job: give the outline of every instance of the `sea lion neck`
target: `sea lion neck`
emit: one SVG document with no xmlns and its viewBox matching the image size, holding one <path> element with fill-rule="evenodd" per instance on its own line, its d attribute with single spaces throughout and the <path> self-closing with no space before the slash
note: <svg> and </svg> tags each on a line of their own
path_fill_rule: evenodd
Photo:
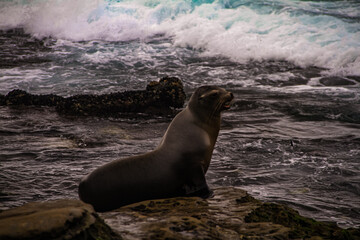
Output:
<svg viewBox="0 0 360 240">
<path fill-rule="evenodd" d="M 201 122 L 211 124 L 209 123 L 216 121 L 214 122 L 220 121 L 221 114 L 219 113 L 221 112 L 215 112 L 211 110 L 213 109 L 207 109 L 202 107 L 195 103 L 191 103 L 191 101 L 188 106 L 188 108 L 194 116 L 196 116 L 199 120 Z"/>
<path fill-rule="evenodd" d="M 212 114 L 211 111 L 207 111 L 198 107 L 188 105 L 188 109 L 194 117 L 194 124 L 195 124 L 206 131 L 213 139 L 216 139 L 220 129 L 221 116 L 220 113 L 216 114 Z"/>
</svg>

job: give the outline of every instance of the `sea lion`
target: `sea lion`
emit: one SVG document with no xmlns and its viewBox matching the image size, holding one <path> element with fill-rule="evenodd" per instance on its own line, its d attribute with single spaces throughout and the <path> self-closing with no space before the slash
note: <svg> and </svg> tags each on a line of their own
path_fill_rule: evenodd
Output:
<svg viewBox="0 0 360 240">
<path fill-rule="evenodd" d="M 183 196 L 195 196 L 208 197 L 211 193 L 206 182 L 205 174 L 209 166 L 215 143 L 220 129 L 221 111 L 229 109 L 234 95 L 222 88 L 214 86 L 204 86 L 197 89 L 191 97 L 187 106 L 172 120 L 159 145 L 155 150 L 144 154 L 113 161 L 93 171 L 80 182 L 79 189 L 79 196 L 81 200 L 92 205 L 96 211 L 102 212 L 112 210 L 128 204 L 145 200 Z"/>
</svg>

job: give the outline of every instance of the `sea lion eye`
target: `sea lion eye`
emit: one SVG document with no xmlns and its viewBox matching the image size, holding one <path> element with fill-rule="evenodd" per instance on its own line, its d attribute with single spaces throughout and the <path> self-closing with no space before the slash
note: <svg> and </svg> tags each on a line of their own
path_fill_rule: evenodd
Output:
<svg viewBox="0 0 360 240">
<path fill-rule="evenodd" d="M 217 90 L 214 90 L 207 92 L 203 94 L 199 97 L 199 100 L 206 99 L 204 98 L 208 99 L 211 98 L 209 99 L 213 99 L 217 97 L 218 97 L 219 93 L 219 91 Z"/>
<path fill-rule="evenodd" d="M 209 97 L 213 98 L 218 96 L 219 94 L 219 93 L 217 90 L 216 92 L 212 92 L 209 96 Z"/>
</svg>

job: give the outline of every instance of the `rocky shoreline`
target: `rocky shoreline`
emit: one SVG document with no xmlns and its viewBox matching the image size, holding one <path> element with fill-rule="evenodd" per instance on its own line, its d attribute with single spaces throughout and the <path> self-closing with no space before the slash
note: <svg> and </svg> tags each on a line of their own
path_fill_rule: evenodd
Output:
<svg viewBox="0 0 360 240">
<path fill-rule="evenodd" d="M 182 107 L 185 101 L 186 97 L 181 80 L 175 77 L 164 77 L 157 81 L 149 82 L 145 90 L 137 91 L 129 91 L 98 95 L 77 95 L 66 98 L 52 94 L 44 95 L 36 95 L 30 94 L 22 90 L 17 89 L 10 92 L 6 95 L 0 95 L 0 105 L 13 107 L 20 106 L 44 106 L 55 107 L 58 114 L 73 116 L 88 116 L 111 117 L 119 117 L 126 113 L 145 113 L 155 115 L 170 115 L 174 113 L 174 109 Z"/>
<path fill-rule="evenodd" d="M 0 213 L 0 239 L 123 239 L 285 239 L 311 239 L 315 240 L 324 239 L 360 239 L 360 229 L 342 229 L 334 223 L 320 222 L 302 216 L 296 211 L 286 206 L 272 203 L 265 203 L 251 197 L 246 191 L 231 187 L 222 187 L 214 190 L 214 197 L 207 199 L 203 199 L 196 197 L 183 197 L 145 201 L 126 206 L 113 211 L 99 214 L 94 211 L 91 206 L 76 200 L 58 200 L 46 202 L 29 203 L 17 208 L 6 210 Z"/>
<path fill-rule="evenodd" d="M 122 207 L 114 211 L 99 214 L 94 211 L 92 207 L 77 200 L 67 199 L 45 202 L 28 203 L 22 206 L 0 212 L 0 239 L 93 239 L 223 239 L 310 239 L 314 240 L 325 239 L 360 239 L 360 229 L 342 229 L 334 223 L 320 222 L 313 219 L 301 216 L 297 211 L 284 205 L 262 202 L 250 196 L 242 189 L 231 187 L 214 188 L 214 197 L 207 199 L 192 197 L 187 198 L 183 197 L 145 201 Z M 79 95 L 66 98 L 54 95 L 33 95 L 20 90 L 15 90 L 4 96 L 0 94 L 0 105 L 12 107 L 25 106 L 47 106 L 56 108 L 57 113 L 72 116 L 85 116 L 118 117 L 125 113 L 144 113 L 166 115 L 174 113 L 175 109 L 183 106 L 185 98 L 182 82 L 178 78 L 166 77 L 157 82 L 152 82 L 142 91 L 130 91 L 126 92 L 100 95 Z"/>
</svg>

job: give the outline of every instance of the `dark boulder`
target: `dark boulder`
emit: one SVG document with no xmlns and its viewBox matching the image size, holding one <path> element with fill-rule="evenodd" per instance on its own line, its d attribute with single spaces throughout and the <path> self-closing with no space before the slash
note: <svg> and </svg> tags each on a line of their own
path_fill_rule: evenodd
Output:
<svg viewBox="0 0 360 240">
<path fill-rule="evenodd" d="M 356 81 L 360 83 L 360 76 L 352 75 L 346 77 L 349 79 L 351 79 Z"/>
<path fill-rule="evenodd" d="M 100 95 L 77 95 L 66 98 L 52 94 L 44 95 L 36 95 L 30 94 L 22 90 L 17 89 L 10 92 L 5 96 L 0 95 L 0 105 L 15 106 L 46 106 L 55 107 L 58 112 L 62 114 L 76 116 L 89 116 L 112 117 L 118 117 L 125 113 L 144 113 L 160 115 L 167 115 L 175 113 L 174 108 L 182 108 L 186 97 L 181 80 L 175 77 L 165 77 L 157 81 L 149 82 L 145 90 L 119 92 Z"/>
<path fill-rule="evenodd" d="M 356 83 L 351 80 L 344 78 L 335 76 L 331 76 L 329 77 L 324 77 L 320 79 L 320 83 L 326 86 L 342 86 L 355 85 Z"/>
<path fill-rule="evenodd" d="M 31 106 L 29 105 L 42 106 L 55 106 L 64 100 L 64 98 L 62 97 L 51 94 L 47 95 L 36 95 L 30 94 L 25 91 L 17 89 L 15 89 L 7 94 L 4 98 L 3 102 L 2 100 L 3 105 L 13 106 L 20 105 Z"/>
<path fill-rule="evenodd" d="M 123 113 L 142 113 L 159 114 L 159 115 L 172 113 L 173 108 L 178 108 L 183 106 L 186 96 L 184 92 L 182 83 L 179 78 L 171 77 L 164 77 L 158 82 L 154 81 L 149 83 L 145 90 L 137 91 L 129 91 L 98 95 L 78 95 L 64 99 L 56 108 L 58 112 L 71 115 L 84 115 L 107 116 L 116 117 Z"/>
</svg>

